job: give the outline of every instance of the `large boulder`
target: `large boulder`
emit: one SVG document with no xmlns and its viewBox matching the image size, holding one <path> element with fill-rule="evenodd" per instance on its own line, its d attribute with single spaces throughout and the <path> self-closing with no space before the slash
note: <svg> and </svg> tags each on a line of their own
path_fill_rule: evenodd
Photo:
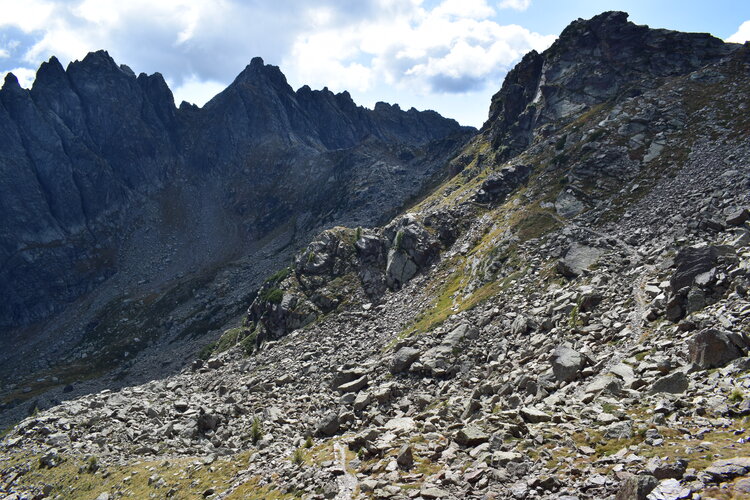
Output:
<svg viewBox="0 0 750 500">
<path fill-rule="evenodd" d="M 554 350 L 550 359 L 554 376 L 559 382 L 570 382 L 576 379 L 581 370 L 585 365 L 585 359 L 583 355 L 567 344 L 562 344 Z"/>
<path fill-rule="evenodd" d="M 581 275 L 597 262 L 600 257 L 604 253 L 602 249 L 577 243 L 573 243 L 562 259 L 558 261 L 557 268 L 558 272 L 567 278 L 572 279 Z"/>
<path fill-rule="evenodd" d="M 411 365 L 420 357 L 420 351 L 417 349 L 409 347 L 403 347 L 394 354 L 391 364 L 390 371 L 393 375 L 408 370 Z"/>
<path fill-rule="evenodd" d="M 426 372 L 433 376 L 444 376 L 449 375 L 452 371 L 455 358 L 460 345 L 465 339 L 477 338 L 478 330 L 474 327 L 466 323 L 462 323 L 444 337 L 442 341 L 439 345 L 428 350 L 421 358 L 421 362 Z"/>
<path fill-rule="evenodd" d="M 688 345 L 690 358 L 693 363 L 703 369 L 715 368 L 723 366 L 735 359 L 743 356 L 747 349 L 747 344 L 745 340 L 737 334 L 721 331 L 717 329 L 706 329 L 694 335 L 689 341 Z"/>
<path fill-rule="evenodd" d="M 648 495 L 652 492 L 659 482 L 654 475 L 642 474 L 640 475 L 629 475 L 622 483 L 616 496 L 616 500 L 646 500 Z"/>
<path fill-rule="evenodd" d="M 650 391 L 652 394 L 661 393 L 666 393 L 679 394 L 684 392 L 688 389 L 689 383 L 688 377 L 683 372 L 675 372 L 660 378 L 655 381 Z"/>
<path fill-rule="evenodd" d="M 337 413 L 331 412 L 323 417 L 319 422 L 316 429 L 318 434 L 324 436 L 328 436 L 328 437 L 336 435 L 340 429 L 340 425 Z"/>
<path fill-rule="evenodd" d="M 679 251 L 675 258 L 675 270 L 670 280 L 670 286 L 673 292 L 678 292 L 684 288 L 692 286 L 696 277 L 709 271 L 716 266 L 718 258 L 725 251 L 724 247 L 712 246 L 706 246 L 702 247 L 686 247 Z"/>
<path fill-rule="evenodd" d="M 490 174 L 482 183 L 473 200 L 480 203 L 495 202 L 501 202 L 509 194 L 521 185 L 527 181 L 531 172 L 531 167 L 524 165 L 516 165 L 503 168 L 498 172 Z"/>
<path fill-rule="evenodd" d="M 420 271 L 428 266 L 438 256 L 440 244 L 414 217 L 406 216 L 396 220 L 384 228 L 384 235 L 390 246 L 387 256 L 385 275 L 387 286 L 392 289 L 398 289 Z"/>
</svg>

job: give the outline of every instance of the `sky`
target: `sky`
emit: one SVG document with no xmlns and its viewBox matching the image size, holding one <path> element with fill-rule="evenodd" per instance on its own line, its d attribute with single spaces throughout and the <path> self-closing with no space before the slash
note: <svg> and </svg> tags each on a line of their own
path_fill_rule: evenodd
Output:
<svg viewBox="0 0 750 500">
<path fill-rule="evenodd" d="M 466 125 L 481 126 L 487 116 L 491 96 L 500 88 L 504 76 L 527 51 L 546 49 L 567 24 L 578 18 L 589 18 L 605 10 L 625 10 L 634 23 L 683 31 L 706 32 L 737 43 L 750 39 L 750 0 L 739 0 L 471 0 L 0 0 L 0 77 L 12 71 L 24 87 L 31 87 L 38 66 L 55 54 L 63 64 L 82 59 L 89 51 L 104 49 L 120 64 L 126 64 L 137 73 L 162 73 L 173 92 L 178 106 L 182 99 L 200 106 L 226 87 L 256 55 L 269 64 L 279 65 L 293 89 L 306 84 L 315 89 L 326 87 L 335 92 L 347 90 L 358 104 L 372 108 L 377 101 L 396 103 L 403 108 L 433 109 Z"/>
</svg>

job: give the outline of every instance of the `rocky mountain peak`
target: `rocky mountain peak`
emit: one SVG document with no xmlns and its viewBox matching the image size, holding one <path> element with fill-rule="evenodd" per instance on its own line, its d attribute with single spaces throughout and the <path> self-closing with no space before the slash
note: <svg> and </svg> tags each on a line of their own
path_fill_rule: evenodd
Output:
<svg viewBox="0 0 750 500">
<path fill-rule="evenodd" d="M 569 25 L 551 47 L 540 54 L 533 51 L 526 55 L 508 75 L 500 91 L 493 96 L 488 120 L 482 130 L 489 133 L 502 158 L 508 158 L 518 153 L 529 144 L 536 128 L 560 120 L 564 121 L 593 106 L 625 94 L 635 95 L 655 86 L 659 78 L 685 74 L 727 56 L 740 46 L 726 43 L 708 34 L 679 32 L 637 25 L 627 20 L 628 14 L 624 12 L 606 12 L 587 20 L 578 19 Z"/>
<path fill-rule="evenodd" d="M 54 55 L 47 61 L 42 63 L 37 71 L 35 80 L 32 86 L 32 90 L 41 86 L 54 86 L 59 82 L 67 79 L 66 73 L 64 68 L 58 59 Z"/>
<path fill-rule="evenodd" d="M 230 86 L 234 85 L 249 84 L 262 86 L 263 85 L 270 85 L 280 92 L 285 93 L 293 93 L 293 89 L 289 85 L 284 74 L 283 74 L 278 66 L 264 63 L 264 60 L 260 57 L 253 57 L 250 62 Z"/>
<path fill-rule="evenodd" d="M 17 78 L 11 71 L 5 76 L 3 85 L 0 91 L 7 91 L 9 92 L 21 88 Z"/>
</svg>

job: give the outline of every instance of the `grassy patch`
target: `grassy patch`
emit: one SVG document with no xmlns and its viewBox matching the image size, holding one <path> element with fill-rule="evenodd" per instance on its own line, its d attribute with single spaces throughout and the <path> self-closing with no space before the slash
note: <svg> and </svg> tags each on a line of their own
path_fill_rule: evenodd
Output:
<svg viewBox="0 0 750 500">
<path fill-rule="evenodd" d="M 260 300 L 268 303 L 277 304 L 281 303 L 284 294 L 282 290 L 276 287 L 272 287 L 264 289 L 260 292 L 259 296 Z"/>
<path fill-rule="evenodd" d="M 92 457 L 67 457 L 55 468 L 40 468 L 39 456 L 23 452 L 16 452 L 8 457 L 3 467 L 27 465 L 30 471 L 16 479 L 18 484 L 27 486 L 47 484 L 53 488 L 50 497 L 58 497 L 73 500 L 89 500 L 105 492 L 127 498 L 164 498 L 171 488 L 175 491 L 173 498 L 196 500 L 204 498 L 204 492 L 211 488 L 218 492 L 224 492 L 238 474 L 249 466 L 250 452 L 245 452 L 229 457 L 221 458 L 209 465 L 202 463 L 200 459 L 193 457 L 169 459 L 135 461 L 125 465 L 104 465 L 98 462 L 92 467 Z M 255 486 L 248 491 L 257 496 L 243 496 L 233 491 L 227 498 L 274 498 L 260 494 L 265 492 Z M 156 480 L 148 481 L 152 475 L 163 479 L 163 485 L 157 484 Z"/>
</svg>

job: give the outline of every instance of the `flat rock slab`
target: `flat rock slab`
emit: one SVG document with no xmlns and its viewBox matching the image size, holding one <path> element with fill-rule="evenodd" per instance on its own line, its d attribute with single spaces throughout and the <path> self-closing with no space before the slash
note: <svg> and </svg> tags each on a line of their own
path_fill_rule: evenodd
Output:
<svg viewBox="0 0 750 500">
<path fill-rule="evenodd" d="M 519 412 L 522 418 L 526 421 L 530 423 L 534 423 L 547 422 L 552 420 L 552 416 L 546 413 L 536 409 L 532 408 L 524 407 Z"/>
</svg>

